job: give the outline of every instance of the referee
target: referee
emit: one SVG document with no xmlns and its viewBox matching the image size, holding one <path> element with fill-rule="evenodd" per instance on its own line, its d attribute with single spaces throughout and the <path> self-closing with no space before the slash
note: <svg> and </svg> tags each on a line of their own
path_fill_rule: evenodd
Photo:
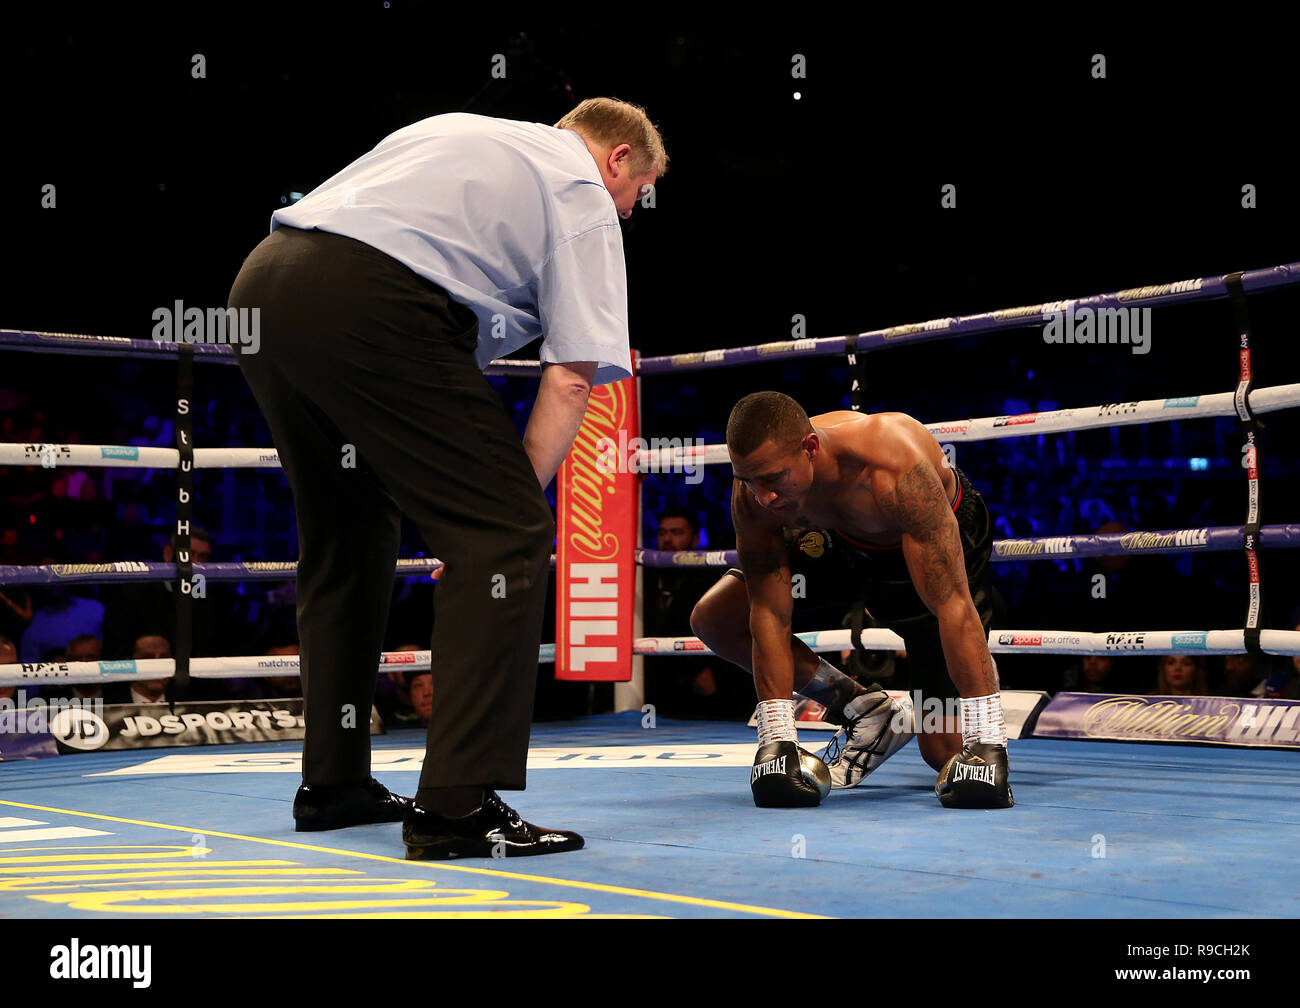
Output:
<svg viewBox="0 0 1300 1008">
<path fill-rule="evenodd" d="M 297 613 L 305 710 L 303 780 L 292 809 L 298 831 L 402 820 L 408 859 L 533 855 L 579 849 L 580 835 L 527 824 L 494 793 L 523 788 L 554 521 L 542 489 L 553 479 L 579 428 L 591 388 L 631 374 L 623 248 L 619 223 L 668 167 L 662 139 L 642 108 L 605 97 L 584 101 L 553 126 L 458 113 L 435 116 L 399 130 L 295 204 L 272 214 L 271 233 L 245 260 L 230 293 L 229 307 L 261 310 L 258 352 L 241 351 L 239 363 L 268 423 L 294 498 L 299 534 Z M 392 794 L 370 775 L 369 717 L 386 626 L 403 512 L 446 566 L 438 584 L 432 648 L 435 702 L 418 793 L 413 800 Z M 539 337 L 544 370 L 522 442 L 482 367 Z"/>
</svg>

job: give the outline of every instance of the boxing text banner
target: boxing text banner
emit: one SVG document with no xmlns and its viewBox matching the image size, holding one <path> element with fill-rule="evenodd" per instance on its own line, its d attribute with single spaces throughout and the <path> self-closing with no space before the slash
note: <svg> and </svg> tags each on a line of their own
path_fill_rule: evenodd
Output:
<svg viewBox="0 0 1300 1008">
<path fill-rule="evenodd" d="M 50 719 L 48 731 L 61 754 L 107 750 L 125 750 L 303 739 L 304 733 L 302 698 L 290 698 L 261 701 L 204 701 L 181 704 L 116 704 L 71 708 Z M 370 734 L 381 734 L 384 726 L 373 708 L 368 715 L 362 711 L 359 720 L 364 727 L 368 719 Z"/>
<path fill-rule="evenodd" d="M 1112 695 L 1058 692 L 1039 716 L 1033 737 L 1166 742 L 1193 742 L 1237 746 L 1300 749 L 1300 702 L 1283 699 Z"/>
<path fill-rule="evenodd" d="M 576 681 L 627 682 L 631 677 L 632 637 L 636 571 L 634 562 L 640 493 L 637 474 L 625 458 L 611 458 L 611 446 L 630 445 L 639 435 L 635 377 L 593 388 L 584 419 L 570 453 L 559 470 L 557 491 L 556 636 L 556 679 Z"/>
</svg>

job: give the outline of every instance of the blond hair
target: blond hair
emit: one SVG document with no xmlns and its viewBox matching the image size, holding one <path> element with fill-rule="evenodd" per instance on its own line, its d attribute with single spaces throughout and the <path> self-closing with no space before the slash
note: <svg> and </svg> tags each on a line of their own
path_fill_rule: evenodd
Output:
<svg viewBox="0 0 1300 1008">
<path fill-rule="evenodd" d="M 625 143 L 631 147 L 631 171 L 638 173 L 654 169 L 658 178 L 667 171 L 669 159 L 659 132 L 641 106 L 611 98 L 599 97 L 584 100 L 555 124 L 555 128 L 576 130 L 589 140 L 609 149 Z"/>
</svg>

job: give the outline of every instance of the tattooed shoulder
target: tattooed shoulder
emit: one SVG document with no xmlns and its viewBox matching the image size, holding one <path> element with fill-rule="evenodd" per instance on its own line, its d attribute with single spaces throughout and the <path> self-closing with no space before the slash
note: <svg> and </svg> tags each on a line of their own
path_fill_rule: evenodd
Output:
<svg viewBox="0 0 1300 1008">
<path fill-rule="evenodd" d="M 952 512 L 938 474 L 929 462 L 922 460 L 898 478 L 891 491 L 878 496 L 878 504 L 889 519 L 901 530 L 922 536 L 929 532 L 935 532 L 946 523 Z"/>
</svg>

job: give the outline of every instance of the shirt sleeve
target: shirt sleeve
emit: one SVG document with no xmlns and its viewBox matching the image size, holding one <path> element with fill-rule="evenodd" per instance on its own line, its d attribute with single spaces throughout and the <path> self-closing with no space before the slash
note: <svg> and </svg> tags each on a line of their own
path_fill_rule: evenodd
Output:
<svg viewBox="0 0 1300 1008">
<path fill-rule="evenodd" d="M 560 244 L 538 276 L 538 305 L 544 339 L 539 358 L 545 363 L 596 361 L 599 365 L 592 385 L 603 385 L 632 375 L 627 313 L 626 274 L 621 231 L 616 222 L 598 225 Z"/>
</svg>

